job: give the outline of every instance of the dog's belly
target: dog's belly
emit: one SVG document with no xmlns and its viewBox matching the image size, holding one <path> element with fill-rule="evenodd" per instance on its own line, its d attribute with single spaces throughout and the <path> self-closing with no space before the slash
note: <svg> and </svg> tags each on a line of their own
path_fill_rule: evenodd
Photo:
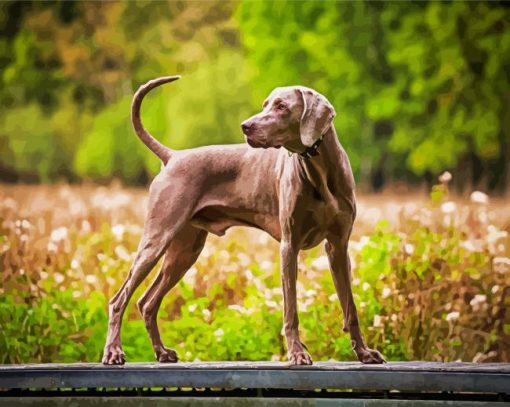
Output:
<svg viewBox="0 0 510 407">
<path fill-rule="evenodd" d="M 303 249 L 310 249 L 316 246 L 322 242 L 326 237 L 326 231 L 319 228 L 317 228 L 310 231 L 307 234 L 304 238 L 301 247 Z"/>
<path fill-rule="evenodd" d="M 191 219 L 191 223 L 194 227 L 202 229 L 219 236 L 223 236 L 228 228 L 235 226 L 243 226 L 254 227 L 265 231 L 275 239 L 279 241 L 281 237 L 281 231 L 279 222 L 277 217 L 270 214 L 261 214 L 246 210 L 237 208 L 231 208 L 219 205 L 208 206 L 198 211 Z"/>
<path fill-rule="evenodd" d="M 241 209 L 227 207 L 218 205 L 204 207 L 191 218 L 191 223 L 194 227 L 202 229 L 218 236 L 223 236 L 228 228 L 235 226 L 242 226 L 253 227 L 264 231 L 271 235 L 277 241 L 281 241 L 281 227 L 277 216 L 273 216 L 269 214 L 264 215 Z M 304 221 L 303 228 L 304 231 L 301 243 L 301 249 L 309 249 L 315 247 L 325 239 L 327 231 L 325 224 L 316 218 L 318 214 L 312 214 Z"/>
</svg>

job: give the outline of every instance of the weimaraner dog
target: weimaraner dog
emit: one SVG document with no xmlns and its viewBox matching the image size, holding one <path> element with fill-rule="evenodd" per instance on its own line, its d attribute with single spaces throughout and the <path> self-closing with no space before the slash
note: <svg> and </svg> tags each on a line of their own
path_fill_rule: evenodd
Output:
<svg viewBox="0 0 510 407">
<path fill-rule="evenodd" d="M 344 316 L 343 330 L 350 333 L 353 350 L 362 363 L 384 363 L 380 352 L 368 348 L 363 341 L 351 288 L 351 276 L 348 243 L 356 212 L 353 175 L 347 155 L 338 140 L 332 121 L 335 115 L 334 109 L 325 97 L 310 88 L 298 86 L 276 88 L 263 103 L 263 110 L 242 123 L 241 127 L 248 144 L 212 146 L 176 151 L 163 146 L 146 131 L 141 123 L 140 108 L 144 96 L 154 87 L 177 80 L 179 75 L 152 80 L 139 88 L 132 102 L 132 120 L 137 135 L 163 162 L 162 168 L 151 184 L 147 217 L 136 257 L 127 277 L 119 290 L 109 301 L 109 326 L 103 358 L 103 364 L 124 364 L 125 357 L 121 347 L 120 333 L 122 316 L 134 291 L 164 254 L 164 262 L 155 280 L 137 303 L 146 325 L 158 362 L 176 362 L 178 358 L 175 351 L 164 346 L 157 325 L 157 313 L 163 297 L 183 276 L 194 263 L 202 250 L 208 233 L 221 236 L 232 226 L 251 226 L 265 231 L 280 243 L 281 269 L 284 303 L 284 327 L 290 364 L 309 365 L 313 362 L 299 337 L 296 295 L 297 261 L 299 250 L 313 248 L 324 240 L 332 275 Z"/>
</svg>

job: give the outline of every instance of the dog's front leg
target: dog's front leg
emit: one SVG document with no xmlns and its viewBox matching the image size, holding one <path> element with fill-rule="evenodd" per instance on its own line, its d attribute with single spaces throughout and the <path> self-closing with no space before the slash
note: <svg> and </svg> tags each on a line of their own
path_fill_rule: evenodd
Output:
<svg viewBox="0 0 510 407">
<path fill-rule="evenodd" d="M 299 250 L 289 242 L 282 240 L 280 249 L 281 259 L 281 274 L 284 302 L 284 330 L 288 347 L 288 357 L 291 364 L 296 365 L 311 365 L 312 361 L 311 357 L 304 349 L 302 342 L 300 341 L 298 329 L 299 322 L 297 312 L 296 284 L 297 274 L 297 259 Z"/>
<path fill-rule="evenodd" d="M 366 346 L 363 339 L 359 325 L 356 307 L 354 301 L 351 286 L 351 271 L 350 260 L 347 248 L 347 239 L 342 239 L 330 237 L 326 244 L 326 250 L 328 257 L 335 287 L 340 301 L 344 316 L 344 331 L 349 331 L 353 348 L 359 360 L 363 363 L 379 364 L 385 362 L 383 356 L 376 350 L 371 349 Z"/>
</svg>

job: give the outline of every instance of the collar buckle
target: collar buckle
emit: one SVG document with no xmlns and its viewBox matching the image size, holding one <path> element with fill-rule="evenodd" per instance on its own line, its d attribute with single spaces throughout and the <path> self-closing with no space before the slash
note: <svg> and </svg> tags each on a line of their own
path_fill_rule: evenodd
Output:
<svg viewBox="0 0 510 407">
<path fill-rule="evenodd" d="M 305 158 L 310 159 L 315 156 L 319 155 L 318 151 L 317 151 L 323 140 L 324 135 L 323 135 L 311 146 L 306 148 L 300 155 Z"/>
</svg>

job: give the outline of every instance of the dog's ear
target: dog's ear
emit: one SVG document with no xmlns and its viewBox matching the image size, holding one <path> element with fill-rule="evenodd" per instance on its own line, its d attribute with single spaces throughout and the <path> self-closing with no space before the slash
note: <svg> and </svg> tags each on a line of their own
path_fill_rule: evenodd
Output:
<svg viewBox="0 0 510 407">
<path fill-rule="evenodd" d="M 297 91 L 301 95 L 303 104 L 303 110 L 300 122 L 300 136 L 302 144 L 308 147 L 312 146 L 328 129 L 332 124 L 332 120 L 337 115 L 333 107 L 325 97 L 317 92 L 310 89 L 302 89 L 298 88 Z"/>
</svg>

